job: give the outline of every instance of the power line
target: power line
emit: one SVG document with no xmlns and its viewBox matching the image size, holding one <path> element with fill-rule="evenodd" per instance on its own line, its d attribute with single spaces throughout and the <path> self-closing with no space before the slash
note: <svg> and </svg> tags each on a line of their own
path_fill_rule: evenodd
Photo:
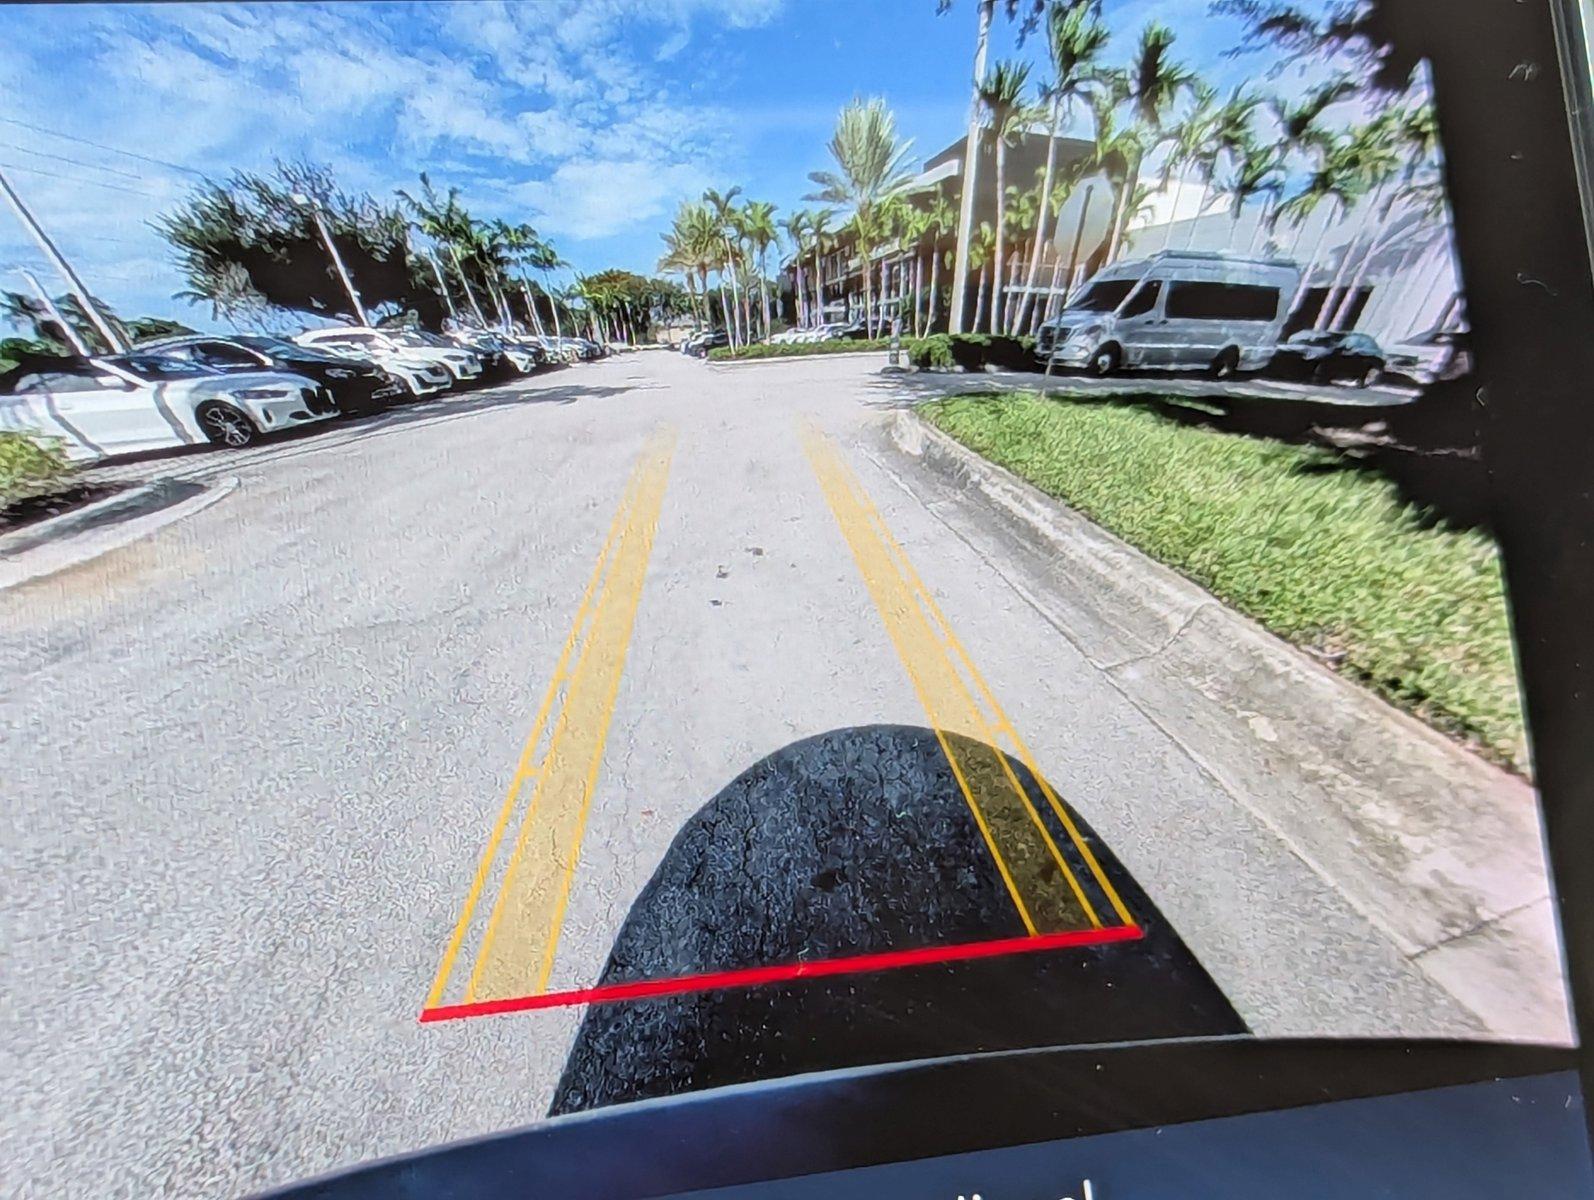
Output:
<svg viewBox="0 0 1594 1200">
<path fill-rule="evenodd" d="M 0 116 L 1 122 L 117 154 L 199 177 L 205 178 L 204 172 L 175 163 L 62 132 L 15 118 Z"/>
<path fill-rule="evenodd" d="M 66 175 L 25 165 L 8 162 L 0 162 L 0 167 L 22 172 L 90 186 L 94 186 L 160 200 L 159 194 L 145 190 L 130 188 L 95 180 Z"/>
<path fill-rule="evenodd" d="M 7 142 L 0 142 L 0 147 L 83 167 L 107 172 L 137 181 L 143 181 L 144 176 L 112 167 L 42 151 L 29 147 Z"/>
</svg>

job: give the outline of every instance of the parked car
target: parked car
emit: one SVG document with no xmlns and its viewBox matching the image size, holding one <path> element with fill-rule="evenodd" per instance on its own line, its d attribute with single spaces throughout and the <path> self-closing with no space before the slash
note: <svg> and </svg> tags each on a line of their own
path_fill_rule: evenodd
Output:
<svg viewBox="0 0 1594 1200">
<path fill-rule="evenodd" d="M 385 367 L 389 362 L 402 360 L 440 366 L 458 383 L 478 378 L 482 370 L 480 359 L 468 351 L 452 346 L 436 347 L 408 331 L 379 329 L 364 327 L 337 327 L 303 332 L 291 339 L 298 344 L 373 359 Z"/>
<path fill-rule="evenodd" d="M 129 354 L 87 358 L 31 355 L 0 376 L 0 428 L 58 437 L 69 459 L 88 459 L 203 443 L 242 448 L 263 434 L 329 418 L 338 412 L 330 391 L 307 376 L 277 371 L 221 372 L 200 364 L 159 354 L 135 351 Z"/>
<path fill-rule="evenodd" d="M 1362 388 L 1377 382 L 1385 369 L 1386 355 L 1370 335 L 1354 331 L 1303 330 L 1292 335 L 1278 349 L 1270 366 L 1273 373 L 1289 378 L 1304 378 L 1316 383 L 1348 381 Z"/>
<path fill-rule="evenodd" d="M 1404 378 L 1423 386 L 1439 381 L 1459 378 L 1471 373 L 1473 365 L 1469 331 L 1465 329 L 1430 329 L 1388 347 L 1385 373 Z"/>
<path fill-rule="evenodd" d="M 723 330 L 714 330 L 706 333 L 692 341 L 686 352 L 692 357 L 706 358 L 710 350 L 729 345 L 729 337 L 727 332 Z"/>
<path fill-rule="evenodd" d="M 501 373 L 525 374 L 535 370 L 539 363 L 539 357 L 529 348 L 506 336 L 489 330 L 454 330 L 446 336 L 449 341 L 478 355 L 482 359 L 484 374 Z"/>
<path fill-rule="evenodd" d="M 1273 355 L 1301 274 L 1292 262 L 1244 258 L 1215 252 L 1165 251 L 1138 260 L 1116 263 L 1098 273 L 1062 313 L 1040 326 L 1034 353 L 1043 362 L 1105 376 L 1126 368 L 1208 371 L 1217 378 L 1264 367 Z"/>
<path fill-rule="evenodd" d="M 266 370 L 283 371 L 302 375 L 328 388 L 342 413 L 373 413 L 405 398 L 409 391 L 401 380 L 371 361 L 347 358 L 265 335 L 244 334 L 223 336 L 193 335 L 160 339 L 141 344 L 137 349 L 194 362 L 225 373 Z"/>
</svg>

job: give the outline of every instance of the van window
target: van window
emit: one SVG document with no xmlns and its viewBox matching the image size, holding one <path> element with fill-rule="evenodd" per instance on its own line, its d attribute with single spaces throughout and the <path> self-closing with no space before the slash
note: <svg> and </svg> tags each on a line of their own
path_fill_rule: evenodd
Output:
<svg viewBox="0 0 1594 1200">
<path fill-rule="evenodd" d="M 1151 312 L 1156 306 L 1161 290 L 1162 284 L 1159 280 L 1147 283 L 1129 302 L 1120 315 L 1124 317 L 1134 317 Z"/>
<path fill-rule="evenodd" d="M 1271 321 L 1277 317 L 1280 294 L 1277 288 L 1257 285 L 1188 281 L 1175 281 L 1171 286 L 1166 308 L 1168 318 Z"/>
<path fill-rule="evenodd" d="M 1077 300 L 1067 306 L 1070 311 L 1079 311 L 1105 313 L 1114 311 L 1127 295 L 1136 281 L 1132 280 L 1111 280 L 1091 284 Z"/>
</svg>

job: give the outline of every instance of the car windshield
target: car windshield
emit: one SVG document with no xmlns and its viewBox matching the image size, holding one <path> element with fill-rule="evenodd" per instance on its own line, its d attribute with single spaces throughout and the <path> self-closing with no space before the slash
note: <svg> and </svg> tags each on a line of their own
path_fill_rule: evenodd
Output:
<svg viewBox="0 0 1594 1200">
<path fill-rule="evenodd" d="M 1114 311 L 1127 297 L 1135 285 L 1136 280 L 1112 280 L 1093 283 L 1078 297 L 1069 302 L 1067 312 L 1071 314 L 1106 313 Z"/>
<path fill-rule="evenodd" d="M 1594 975 L 1550 867 L 1581 868 L 1594 768 L 1557 744 L 1594 729 L 1594 586 L 1567 531 L 1592 526 L 1594 336 L 1568 315 L 1594 296 L 1576 189 L 1594 174 L 1571 150 L 1565 77 L 1547 4 L 1476 0 L 581 0 L 128 4 L 0 5 L 0 656 L 5 844 L 0 872 L 0 1023 L 11 1103 L 0 1117 L 0 1196 L 247 1196 L 458 1141 L 466 1148 L 366 1195 L 727 1196 L 758 1115 L 779 1110 L 792 1200 L 854 1194 L 820 1174 L 814 1141 L 889 1157 L 910 1134 L 955 1157 L 990 1123 L 1028 1144 L 1091 1127 L 1115 1138 L 1036 1158 L 1032 1175 L 870 1188 L 886 1200 L 1118 1200 L 1446 1195 L 1395 1172 L 1342 1187 L 1282 1119 L 1384 1086 L 1363 1055 L 1423 1063 L 1431 1120 L 1344 1119 L 1334 1153 L 1376 1174 L 1369 1129 L 1436 1163 L 1439 1133 L 1491 1116 L 1477 1149 L 1522 1167 L 1503 1195 L 1576 1196 L 1528 1167 L 1546 1154 L 1532 1121 L 1584 1121 L 1583 1097 L 1525 1090 L 1474 1111 L 1450 1092 L 1463 1042 L 1512 1090 L 1518 1051 L 1574 1042 L 1566 980 Z M 529 1122 L 670 1131 L 592 1150 L 572 1172 L 518 1170 L 485 1187 L 454 1173 Z M 1183 1164 L 1182 1182 L 1098 1166 L 1143 1132 L 1144 1162 Z M 1203 1142 L 1239 1110 L 1282 1118 L 1274 1133 Z M 1299 1167 L 1292 1178 L 1217 1176 L 1268 1158 Z M 1532 585 L 1576 604 L 1551 630 Z M 956 1083 L 973 1060 L 1006 1074 L 987 1088 Z M 942 1114 L 905 1122 L 903 1095 Z"/>
<path fill-rule="evenodd" d="M 165 381 L 216 374 L 211 368 L 188 360 L 162 355 L 140 354 L 114 357 L 104 360 L 120 370 L 146 381 Z"/>
</svg>

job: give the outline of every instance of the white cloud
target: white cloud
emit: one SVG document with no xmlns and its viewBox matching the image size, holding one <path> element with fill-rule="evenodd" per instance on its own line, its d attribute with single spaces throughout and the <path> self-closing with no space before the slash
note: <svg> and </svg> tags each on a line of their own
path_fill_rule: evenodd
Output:
<svg viewBox="0 0 1594 1200">
<path fill-rule="evenodd" d="M 549 234 L 579 238 L 598 238 L 612 235 L 639 224 L 655 223 L 682 199 L 700 194 L 713 180 L 700 166 L 692 163 L 663 164 L 645 160 L 592 160 L 563 164 L 548 179 L 519 185 L 514 194 L 534 210 L 533 223 Z"/>
</svg>

